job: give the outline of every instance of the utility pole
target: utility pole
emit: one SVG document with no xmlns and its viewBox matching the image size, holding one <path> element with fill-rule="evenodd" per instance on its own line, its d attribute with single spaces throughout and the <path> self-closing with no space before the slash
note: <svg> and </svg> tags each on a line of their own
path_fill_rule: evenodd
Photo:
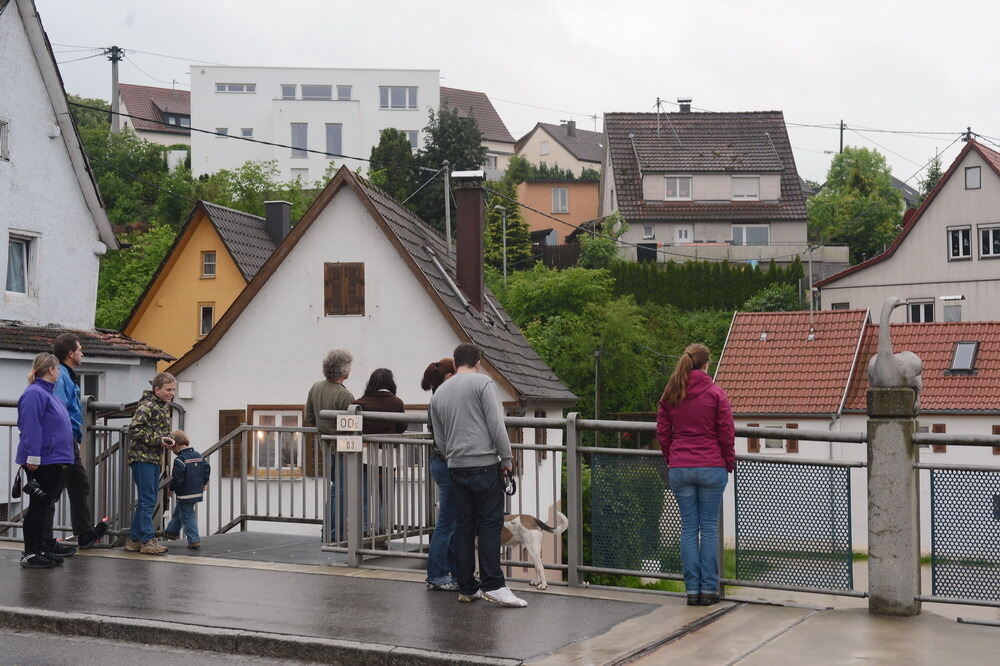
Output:
<svg viewBox="0 0 1000 666">
<path fill-rule="evenodd" d="M 506 216 L 507 208 L 501 205 L 494 206 L 494 210 L 500 211 L 502 215 L 502 251 L 503 273 L 503 281 L 506 285 L 507 277 L 507 249 L 506 226 Z"/>
<path fill-rule="evenodd" d="M 845 125 L 844 121 L 841 118 L 839 128 L 840 138 L 839 153 L 843 153 L 843 139 L 844 135 Z"/>
<path fill-rule="evenodd" d="M 450 186 L 450 165 L 448 160 L 444 160 L 442 166 L 444 173 L 444 187 L 445 209 L 445 227 L 447 250 L 448 259 L 452 257 L 451 228 Z"/>
<path fill-rule="evenodd" d="M 594 353 L 595 359 L 595 419 L 599 420 L 601 418 L 602 402 L 601 388 L 602 382 L 602 358 L 603 344 L 602 342 Z M 594 447 L 600 446 L 600 430 L 594 430 Z"/>
<path fill-rule="evenodd" d="M 122 60 L 124 56 L 124 51 L 119 47 L 115 45 L 104 49 L 104 53 L 112 63 L 112 80 L 111 103 L 111 132 L 116 134 L 120 132 L 119 99 L 118 62 Z"/>
</svg>

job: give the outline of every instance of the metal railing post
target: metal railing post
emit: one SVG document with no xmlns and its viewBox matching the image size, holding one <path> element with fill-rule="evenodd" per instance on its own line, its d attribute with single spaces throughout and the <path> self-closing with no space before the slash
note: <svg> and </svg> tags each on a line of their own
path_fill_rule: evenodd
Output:
<svg viewBox="0 0 1000 666">
<path fill-rule="evenodd" d="M 130 538 L 130 526 L 132 509 L 131 494 L 131 481 L 130 476 L 131 472 L 128 461 L 128 451 L 130 443 L 130 435 L 126 427 L 120 434 L 119 447 L 119 477 L 118 481 L 119 513 L 119 530 L 124 538 Z"/>
<path fill-rule="evenodd" d="M 247 472 L 249 464 L 248 455 L 248 432 L 244 431 L 241 435 L 240 478 L 240 532 L 247 532 L 248 498 L 248 476 Z"/>
<path fill-rule="evenodd" d="M 358 567 L 362 565 L 363 557 L 358 551 L 362 546 L 364 511 L 364 502 L 362 496 L 362 476 L 363 470 L 361 453 L 349 453 L 344 455 L 346 466 L 346 481 L 345 496 L 346 500 L 345 521 L 347 525 L 347 538 L 348 542 L 347 562 L 350 567 Z M 357 413 L 359 405 L 351 405 L 348 409 L 348 413 Z"/>
<path fill-rule="evenodd" d="M 582 563 L 583 543 L 582 536 L 583 532 L 581 466 L 580 456 L 578 450 L 581 444 L 581 433 L 578 427 L 579 412 L 568 413 L 565 434 L 566 438 L 567 500 L 568 505 L 567 509 L 569 524 L 567 539 L 568 548 L 567 557 L 568 570 L 567 579 L 569 587 L 577 587 L 581 585 L 579 568 Z"/>
<path fill-rule="evenodd" d="M 88 395 L 83 397 L 83 440 L 81 444 L 81 461 L 90 481 L 91 491 L 87 497 L 87 504 L 90 515 L 96 519 L 101 519 L 96 513 L 97 470 L 95 464 L 96 452 L 96 440 L 97 434 L 93 429 L 96 424 L 96 411 L 90 408 L 93 397 Z M 106 511 L 106 506 L 101 508 Z"/>
</svg>

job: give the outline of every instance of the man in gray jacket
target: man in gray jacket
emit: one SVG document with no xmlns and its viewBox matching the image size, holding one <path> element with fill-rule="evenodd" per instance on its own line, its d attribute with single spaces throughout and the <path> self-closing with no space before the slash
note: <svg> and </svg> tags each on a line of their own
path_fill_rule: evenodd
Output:
<svg viewBox="0 0 1000 666">
<path fill-rule="evenodd" d="M 494 381 L 481 372 L 481 352 L 475 345 L 461 344 L 454 351 L 456 374 L 440 386 L 433 396 L 428 409 L 437 446 L 446 458 L 450 475 L 455 485 L 456 529 L 453 537 L 458 571 L 459 602 L 470 602 L 481 598 L 505 607 L 525 607 L 528 603 L 519 598 L 506 586 L 500 562 L 501 539 L 504 511 L 504 478 L 513 474 L 511 448 L 505 427 L 503 407 Z M 475 580 L 476 537 L 479 541 L 479 570 L 481 583 Z"/>
</svg>

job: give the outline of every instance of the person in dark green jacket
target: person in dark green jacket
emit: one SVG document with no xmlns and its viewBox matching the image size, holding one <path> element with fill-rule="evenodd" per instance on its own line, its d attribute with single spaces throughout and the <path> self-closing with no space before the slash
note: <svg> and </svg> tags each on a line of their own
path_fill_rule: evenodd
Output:
<svg viewBox="0 0 1000 666">
<path fill-rule="evenodd" d="M 128 453 L 128 461 L 137 493 L 136 505 L 133 512 L 129 538 L 125 545 L 125 550 L 147 554 L 160 554 L 169 550 L 157 541 L 152 520 L 160 477 L 163 449 L 172 447 L 175 441 L 170 437 L 171 427 L 171 403 L 176 392 L 176 380 L 170 373 L 162 372 L 153 377 L 151 391 L 145 391 L 135 411 L 129 428 L 130 442 Z"/>
</svg>

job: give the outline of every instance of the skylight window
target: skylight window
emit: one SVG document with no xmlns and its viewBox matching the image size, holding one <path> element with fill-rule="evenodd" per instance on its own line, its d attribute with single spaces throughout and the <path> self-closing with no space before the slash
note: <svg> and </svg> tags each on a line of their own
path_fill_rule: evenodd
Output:
<svg viewBox="0 0 1000 666">
<path fill-rule="evenodd" d="M 974 374 L 975 370 L 975 362 L 978 350 L 979 343 L 974 341 L 956 342 L 951 365 L 948 374 Z"/>
</svg>

